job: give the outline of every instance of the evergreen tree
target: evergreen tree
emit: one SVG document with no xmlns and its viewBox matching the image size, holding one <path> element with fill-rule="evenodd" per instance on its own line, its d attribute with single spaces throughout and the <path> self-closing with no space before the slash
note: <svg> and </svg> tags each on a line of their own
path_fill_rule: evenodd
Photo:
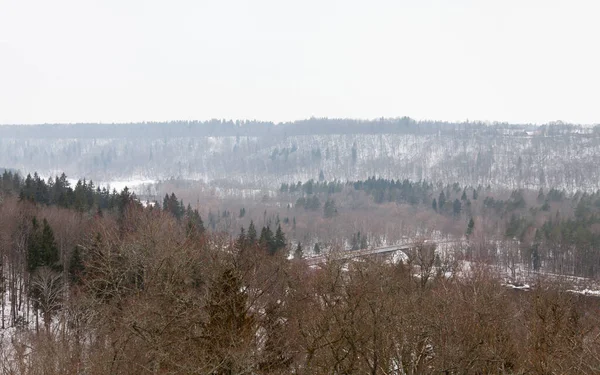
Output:
<svg viewBox="0 0 600 375">
<path fill-rule="evenodd" d="M 32 230 L 29 237 L 27 257 L 27 263 L 29 271 L 31 272 L 35 271 L 38 267 L 46 266 L 56 271 L 60 271 L 62 268 L 59 263 L 60 258 L 58 248 L 55 241 L 53 231 L 46 219 L 43 219 L 41 231 L 36 217 L 32 218 Z"/>
<path fill-rule="evenodd" d="M 266 226 L 262 228 L 261 233 L 259 240 L 259 242 L 262 248 L 266 250 L 269 254 L 273 255 L 276 251 L 277 249 L 275 245 L 275 241 L 271 229 L 267 226 Z"/>
<path fill-rule="evenodd" d="M 306 204 L 305 208 L 311 210 L 315 211 L 319 209 L 321 205 L 319 198 L 315 195 L 313 195 L 312 198 L 306 200 Z"/>
<path fill-rule="evenodd" d="M 68 271 L 70 280 L 74 284 L 80 284 L 85 270 L 85 266 L 78 246 L 76 246 L 73 251 L 70 258 Z"/>
<path fill-rule="evenodd" d="M 463 193 L 461 197 L 461 201 L 465 201 L 467 200 L 466 187 L 463 191 Z"/>
<path fill-rule="evenodd" d="M 459 216 L 462 210 L 462 206 L 461 201 L 460 201 L 457 199 L 456 198 L 453 204 L 453 212 L 454 216 Z"/>
<path fill-rule="evenodd" d="M 438 198 L 438 209 L 441 211 L 443 209 L 446 202 L 446 197 L 443 190 L 442 190 Z"/>
<path fill-rule="evenodd" d="M 360 236 L 361 238 L 360 231 L 356 234 L 353 234 L 351 241 L 351 250 L 359 250 L 360 246 Z"/>
<path fill-rule="evenodd" d="M 249 225 L 246 238 L 250 245 L 254 245 L 257 241 L 257 233 L 253 222 L 251 219 L 250 225 Z"/>
<path fill-rule="evenodd" d="M 43 261 L 41 241 L 41 237 L 39 231 L 39 224 L 37 218 L 33 216 L 32 222 L 32 226 L 30 234 L 28 239 L 27 254 L 27 267 L 30 272 L 33 272 L 37 268 L 42 265 Z"/>
<path fill-rule="evenodd" d="M 472 196 L 473 200 L 477 200 L 478 198 L 478 193 L 477 189 L 473 189 L 473 193 Z"/>
<path fill-rule="evenodd" d="M 337 216 L 338 213 L 336 205 L 334 200 L 332 199 L 327 199 L 327 200 L 324 206 L 324 217 L 326 218 L 330 218 L 336 216 Z"/>
<path fill-rule="evenodd" d="M 248 242 L 247 236 L 244 228 L 242 225 L 240 232 L 240 233 L 237 238 L 234 245 L 236 249 L 236 250 L 241 251 L 245 250 L 247 248 Z"/>
<path fill-rule="evenodd" d="M 432 204 L 432 206 L 433 210 L 437 212 L 438 208 L 437 201 L 434 197 Z"/>
<path fill-rule="evenodd" d="M 297 259 L 302 259 L 303 257 L 303 251 L 300 241 L 297 245 L 297 246 L 294 253 L 294 258 Z"/>
<path fill-rule="evenodd" d="M 545 201 L 545 197 L 544 193 L 543 188 L 540 188 L 538 194 L 537 198 L 537 202 L 541 204 L 541 203 Z"/>
<path fill-rule="evenodd" d="M 255 338 L 255 319 L 248 311 L 248 296 L 241 278 L 233 268 L 227 268 L 221 274 L 217 280 L 210 285 L 208 300 L 206 304 L 207 320 L 202 324 L 203 342 L 208 358 L 203 360 L 217 364 L 210 374 L 221 375 L 227 375 L 246 372 L 246 368 L 238 368 L 241 364 L 235 359 L 241 348 L 247 348 Z"/>
<path fill-rule="evenodd" d="M 285 249 L 286 245 L 286 241 L 285 236 L 281 228 L 281 225 L 279 225 L 276 231 L 274 241 L 275 251 Z"/>
<path fill-rule="evenodd" d="M 163 201 L 162 209 L 167 212 L 172 212 L 171 210 L 170 203 L 170 199 L 168 194 L 165 194 Z"/>
<path fill-rule="evenodd" d="M 191 210 L 191 207 L 189 207 L 189 212 L 187 215 L 188 225 L 188 229 L 191 231 L 190 234 L 199 235 L 203 235 L 205 232 L 205 228 L 201 217 L 197 209 Z"/>
<path fill-rule="evenodd" d="M 474 227 L 475 224 L 473 218 L 471 218 L 468 224 L 466 232 L 466 236 L 468 237 L 472 234 Z"/>
<path fill-rule="evenodd" d="M 42 250 L 42 258 L 44 265 L 49 267 L 59 272 L 62 268 L 59 264 L 60 258 L 59 250 L 54 237 L 53 231 L 46 219 L 44 219 L 43 222 L 41 242 Z"/>
<path fill-rule="evenodd" d="M 321 253 L 321 249 L 319 244 L 318 242 L 316 243 L 315 244 L 313 248 L 313 252 L 315 255 L 319 255 Z"/>
<path fill-rule="evenodd" d="M 363 235 L 361 239 L 360 237 L 360 249 L 367 249 L 368 247 L 367 236 Z"/>
<path fill-rule="evenodd" d="M 532 264 L 534 271 L 539 271 L 541 264 L 540 256 L 539 251 L 539 243 L 534 243 L 532 246 L 531 254 Z"/>
</svg>

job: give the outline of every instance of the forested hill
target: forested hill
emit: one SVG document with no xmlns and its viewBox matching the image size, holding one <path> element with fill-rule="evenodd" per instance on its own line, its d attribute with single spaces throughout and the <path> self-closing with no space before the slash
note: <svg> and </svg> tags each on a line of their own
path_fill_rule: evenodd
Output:
<svg viewBox="0 0 600 375">
<path fill-rule="evenodd" d="M 63 171 L 76 179 L 84 176 L 103 183 L 119 180 L 163 180 L 171 178 L 193 179 L 243 185 L 247 188 L 258 187 L 276 188 L 283 182 L 316 179 L 322 176 L 327 180 L 363 180 L 371 176 L 470 185 L 515 188 L 551 188 L 594 191 L 600 188 L 600 171 L 596 167 L 600 162 L 600 127 L 585 127 L 556 123 L 543 126 L 469 123 L 419 122 L 406 118 L 365 121 L 342 119 L 316 119 L 278 124 L 250 121 L 237 122 L 225 121 L 120 124 L 99 124 L 0 126 L 0 166 L 24 172 L 34 170 L 47 177 Z"/>
<path fill-rule="evenodd" d="M 103 124 L 99 123 L 20 125 L 0 125 L 0 137 L 29 138 L 94 138 L 145 137 L 149 138 L 162 137 L 235 136 L 280 136 L 342 134 L 443 134 L 454 135 L 458 133 L 500 135 L 537 131 L 541 134 L 550 135 L 573 133 L 599 133 L 600 129 L 559 123 L 538 126 L 529 124 L 512 124 L 500 123 L 488 124 L 473 122 L 416 121 L 408 117 L 399 118 L 383 118 L 371 120 L 313 118 L 294 122 L 278 123 L 250 120 L 235 121 L 229 120 L 189 121 L 124 123 Z"/>
</svg>

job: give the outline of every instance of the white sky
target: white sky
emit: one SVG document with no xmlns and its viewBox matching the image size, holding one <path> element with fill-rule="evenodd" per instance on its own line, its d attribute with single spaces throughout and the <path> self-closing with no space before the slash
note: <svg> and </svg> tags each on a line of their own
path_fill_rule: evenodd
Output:
<svg viewBox="0 0 600 375">
<path fill-rule="evenodd" d="M 0 123 L 113 122 L 215 118 L 284 121 L 311 117 L 343 117 L 364 118 L 408 116 L 418 119 L 459 120 L 480 120 L 541 123 L 556 120 L 588 124 L 600 122 L 600 1 L 503 0 L 493 1 L 311 0 L 161 1 L 139 0 L 0 0 Z"/>
</svg>

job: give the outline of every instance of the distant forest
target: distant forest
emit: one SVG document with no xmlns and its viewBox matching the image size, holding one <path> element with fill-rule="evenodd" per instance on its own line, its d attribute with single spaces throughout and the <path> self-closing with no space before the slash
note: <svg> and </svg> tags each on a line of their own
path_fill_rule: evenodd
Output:
<svg viewBox="0 0 600 375">
<path fill-rule="evenodd" d="M 600 125 L 592 128 L 558 122 L 545 125 L 520 124 L 469 122 L 417 121 L 408 117 L 399 118 L 383 118 L 371 120 L 316 118 L 291 122 L 279 123 L 251 120 L 233 120 L 186 121 L 121 123 L 44 124 L 24 126 L 18 125 L 10 125 L 0 126 L 0 137 L 33 138 L 107 138 L 138 137 L 153 138 L 220 136 L 291 136 L 345 134 L 414 134 L 418 135 L 437 134 L 451 134 L 469 132 L 478 134 L 497 135 L 505 134 L 507 128 L 514 132 L 537 131 L 548 136 L 574 132 L 600 133 Z"/>
<path fill-rule="evenodd" d="M 77 178 L 85 177 L 106 184 L 115 181 L 184 179 L 219 183 L 221 187 L 269 188 L 275 189 L 284 182 L 325 178 L 329 180 L 356 181 L 375 176 L 383 178 L 486 186 L 508 188 L 585 190 L 591 193 L 599 188 L 600 172 L 596 167 L 600 161 L 600 128 L 554 123 L 541 126 L 523 125 L 418 121 L 406 117 L 394 119 L 362 120 L 338 119 L 311 119 L 289 123 L 245 121 L 167 122 L 163 123 L 0 126 L 0 166 L 25 173 L 34 170 L 46 178 L 60 171 Z"/>
</svg>

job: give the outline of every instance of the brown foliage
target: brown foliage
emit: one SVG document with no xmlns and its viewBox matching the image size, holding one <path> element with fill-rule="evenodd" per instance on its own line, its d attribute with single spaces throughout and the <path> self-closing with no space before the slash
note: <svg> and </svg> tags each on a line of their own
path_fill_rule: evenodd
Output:
<svg viewBox="0 0 600 375">
<path fill-rule="evenodd" d="M 301 260 L 288 261 L 284 255 L 270 256 L 253 244 L 235 246 L 229 237 L 220 234 L 190 235 L 183 224 L 156 210 L 127 211 L 120 221 L 109 217 L 88 219 L 80 227 L 86 229 L 79 242 L 85 265 L 82 286 L 73 285 L 59 299 L 54 288 L 46 288 L 47 330 L 18 332 L 2 345 L 0 362 L 3 374 L 273 374 L 507 374 L 596 373 L 600 365 L 597 312 L 600 303 L 592 297 L 579 297 L 562 292 L 560 287 L 541 283 L 531 292 L 517 292 L 503 288 L 488 268 L 472 265 L 471 271 L 449 278 L 435 265 L 435 249 L 424 241 L 414 247 L 407 264 L 393 264 L 382 258 L 360 259 L 347 263 L 330 259 L 329 263 L 310 268 Z M 20 233 L 16 225 L 13 232 L 2 231 L 1 240 L 7 256 Z M 51 285 L 52 273 L 34 280 L 40 287 Z M 64 230 L 57 235 L 70 237 L 72 231 Z M 18 211 L 13 209 L 11 216 L 18 220 Z"/>
</svg>

